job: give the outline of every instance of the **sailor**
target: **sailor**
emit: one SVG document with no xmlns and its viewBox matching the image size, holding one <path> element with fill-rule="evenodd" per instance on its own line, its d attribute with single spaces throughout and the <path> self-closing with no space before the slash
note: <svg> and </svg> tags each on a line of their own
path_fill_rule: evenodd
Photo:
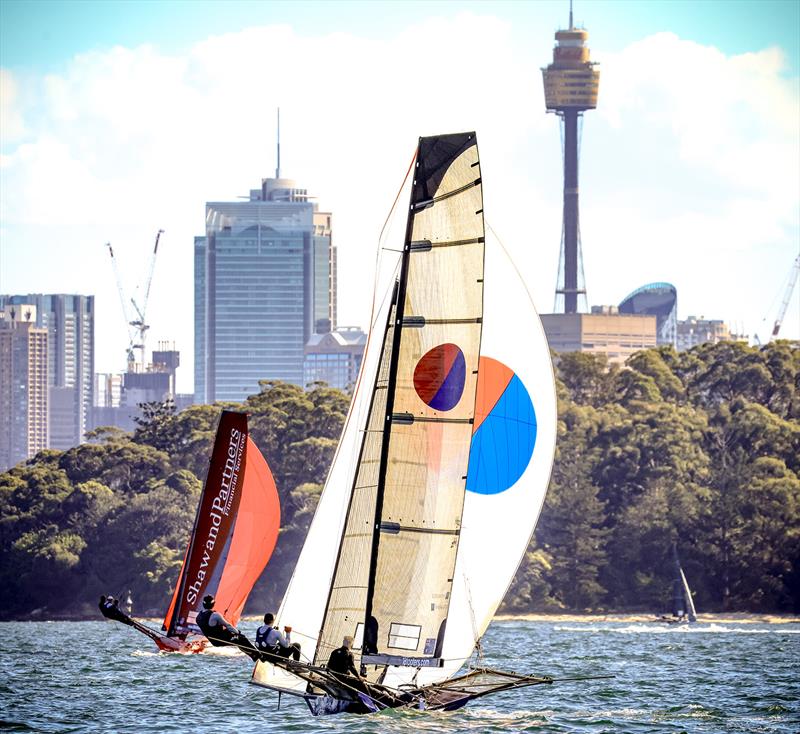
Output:
<svg viewBox="0 0 800 734">
<path fill-rule="evenodd" d="M 203 599 L 203 610 L 198 613 L 196 619 L 197 625 L 213 646 L 233 646 L 238 647 L 255 661 L 259 659 L 259 655 L 249 640 L 232 624 L 228 621 L 218 612 L 214 610 L 215 600 L 213 596 L 207 594 Z"/>
<path fill-rule="evenodd" d="M 285 635 L 280 632 L 278 628 L 274 626 L 274 615 L 267 612 L 264 616 L 264 624 L 258 628 L 256 635 L 256 647 L 264 653 L 284 658 L 292 657 L 294 661 L 300 661 L 300 643 L 292 643 L 290 637 L 292 629 L 290 626 L 284 626 Z"/>
<path fill-rule="evenodd" d="M 100 595 L 98 606 L 104 617 L 116 621 L 129 625 L 133 624 L 132 620 L 123 612 L 119 608 L 119 600 L 110 595 L 108 597 Z"/>
<path fill-rule="evenodd" d="M 334 650 L 330 655 L 327 665 L 327 669 L 338 677 L 351 675 L 360 679 L 360 676 L 355 667 L 353 654 L 351 650 L 354 642 L 353 637 L 348 635 L 344 637 L 342 646 Z"/>
</svg>

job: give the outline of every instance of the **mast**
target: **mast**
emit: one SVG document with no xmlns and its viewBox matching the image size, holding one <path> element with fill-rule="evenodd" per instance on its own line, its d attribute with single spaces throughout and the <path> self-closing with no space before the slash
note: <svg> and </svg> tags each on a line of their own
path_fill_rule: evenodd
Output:
<svg viewBox="0 0 800 734">
<path fill-rule="evenodd" d="M 378 549 L 380 538 L 380 522 L 385 491 L 386 470 L 391 432 L 399 353 L 399 345 L 402 332 L 401 327 L 404 311 L 408 277 L 408 267 L 414 208 L 412 203 L 408 214 L 399 281 L 397 285 L 393 335 L 387 392 L 383 442 L 381 452 L 376 496 L 374 521 L 372 529 L 372 540 L 364 624 L 364 633 L 363 652 L 368 654 L 377 652 L 377 640 L 372 638 L 373 631 L 370 622 L 372 614 L 374 589 L 377 569 Z M 419 167 L 419 142 L 418 144 L 415 167 Z"/>
</svg>

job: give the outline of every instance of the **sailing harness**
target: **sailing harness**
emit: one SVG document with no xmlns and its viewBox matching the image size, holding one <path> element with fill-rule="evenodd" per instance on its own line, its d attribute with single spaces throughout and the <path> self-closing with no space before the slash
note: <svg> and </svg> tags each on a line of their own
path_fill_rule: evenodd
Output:
<svg viewBox="0 0 800 734">
<path fill-rule="evenodd" d="M 215 612 L 210 609 L 204 609 L 197 614 L 196 621 L 197 625 L 213 646 L 224 646 L 235 641 L 238 636 L 223 625 L 210 625 L 210 618 Z"/>
</svg>

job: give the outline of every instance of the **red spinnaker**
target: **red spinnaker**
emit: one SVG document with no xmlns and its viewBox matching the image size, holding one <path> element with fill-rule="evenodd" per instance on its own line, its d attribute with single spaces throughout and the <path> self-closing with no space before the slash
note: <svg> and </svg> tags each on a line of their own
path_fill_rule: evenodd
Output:
<svg viewBox="0 0 800 734">
<path fill-rule="evenodd" d="M 216 598 L 216 608 L 233 624 L 237 624 L 248 595 L 269 560 L 277 539 L 280 520 L 279 500 L 274 480 L 267 464 L 257 447 L 248 436 L 246 414 L 222 411 L 208 473 L 190 541 L 173 597 L 164 622 L 168 637 L 182 637 L 191 633 L 200 633 L 194 621 L 202 606 L 202 598 L 208 593 Z"/>
</svg>

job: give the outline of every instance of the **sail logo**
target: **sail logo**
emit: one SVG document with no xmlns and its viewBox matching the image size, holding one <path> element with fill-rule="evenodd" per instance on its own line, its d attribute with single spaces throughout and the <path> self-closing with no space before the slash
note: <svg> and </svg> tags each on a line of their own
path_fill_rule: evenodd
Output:
<svg viewBox="0 0 800 734">
<path fill-rule="evenodd" d="M 495 359 L 481 356 L 479 364 L 478 381 L 475 412 L 466 483 L 466 490 L 487 495 L 497 494 L 511 488 L 526 471 L 532 456 L 537 434 L 536 414 L 529 394 L 522 381 L 509 367 Z"/>
<path fill-rule="evenodd" d="M 450 343 L 443 343 L 429 350 L 418 362 L 415 368 L 413 378 L 415 390 L 422 401 L 431 408 L 438 411 L 449 411 L 457 405 L 463 394 L 466 376 L 466 362 L 463 352 L 457 345 Z"/>
<path fill-rule="evenodd" d="M 207 533 L 202 547 L 203 551 L 193 582 L 187 587 L 186 600 L 189 604 L 194 604 L 202 592 L 209 571 L 209 564 L 217 559 L 213 556 L 224 518 L 227 523 L 235 496 L 246 442 L 246 434 L 235 428 L 231 428 L 230 435 L 218 490 L 213 498 L 207 514 Z M 227 538 L 227 529 L 222 536 Z"/>
<path fill-rule="evenodd" d="M 237 429 L 232 429 L 230 437 L 226 461 L 223 471 L 221 485 L 219 493 L 212 503 L 212 508 L 225 515 L 229 515 L 234 496 L 231 488 L 235 488 L 241 466 L 241 462 L 244 446 L 242 433 Z"/>
</svg>

